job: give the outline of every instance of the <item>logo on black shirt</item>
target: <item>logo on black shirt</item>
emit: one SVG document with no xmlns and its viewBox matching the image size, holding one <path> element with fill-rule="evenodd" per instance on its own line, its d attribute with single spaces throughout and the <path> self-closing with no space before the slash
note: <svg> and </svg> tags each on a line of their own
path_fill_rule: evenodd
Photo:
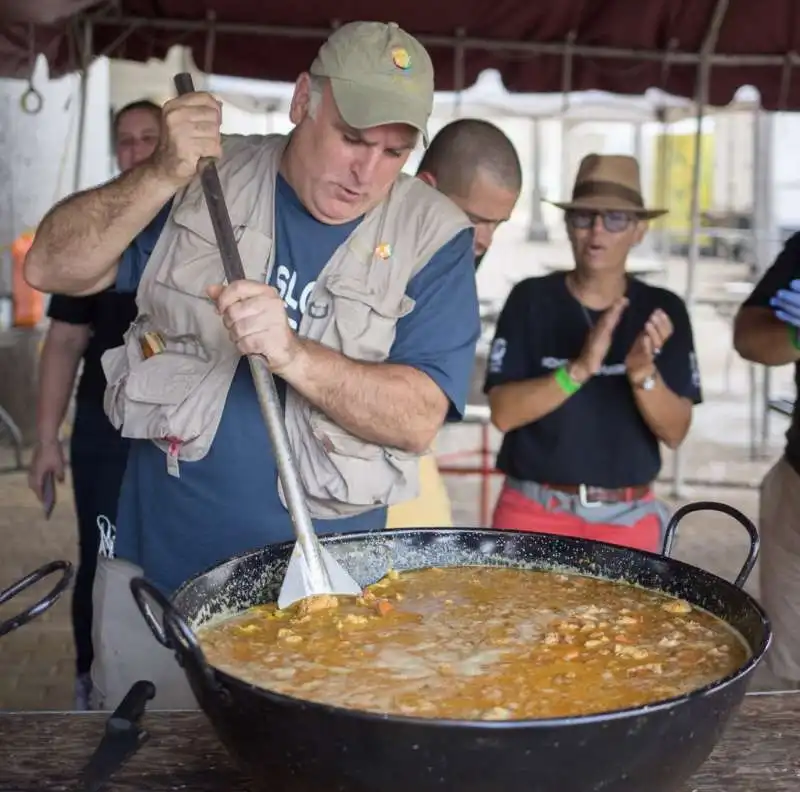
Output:
<svg viewBox="0 0 800 792">
<path fill-rule="evenodd" d="M 490 351 L 488 363 L 488 371 L 495 374 L 502 372 L 503 361 L 507 350 L 507 343 L 505 339 L 501 338 L 495 338 L 492 344 Z"/>
</svg>

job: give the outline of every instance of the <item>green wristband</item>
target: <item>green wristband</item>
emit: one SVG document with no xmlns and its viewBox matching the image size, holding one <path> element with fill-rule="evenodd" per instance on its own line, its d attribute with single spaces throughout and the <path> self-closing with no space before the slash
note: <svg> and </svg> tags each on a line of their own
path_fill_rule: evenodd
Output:
<svg viewBox="0 0 800 792">
<path fill-rule="evenodd" d="M 800 339 L 798 336 L 799 330 L 794 326 L 790 324 L 787 324 L 787 329 L 791 343 L 796 350 L 800 350 Z"/>
<path fill-rule="evenodd" d="M 581 388 L 581 384 L 572 378 L 567 370 L 566 366 L 561 366 L 554 372 L 555 381 L 566 395 L 570 396 L 576 393 Z"/>
</svg>

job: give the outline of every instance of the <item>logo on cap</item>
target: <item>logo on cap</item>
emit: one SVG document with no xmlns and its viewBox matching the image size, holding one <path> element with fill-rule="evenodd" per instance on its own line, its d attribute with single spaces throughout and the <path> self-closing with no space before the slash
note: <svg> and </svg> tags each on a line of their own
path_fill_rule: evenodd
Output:
<svg viewBox="0 0 800 792">
<path fill-rule="evenodd" d="M 401 47 L 397 47 L 392 50 L 392 63 L 398 68 L 405 71 L 411 67 L 411 59 L 407 50 Z"/>
<path fill-rule="evenodd" d="M 392 254 L 392 249 L 391 244 L 386 242 L 378 245 L 375 249 L 375 255 L 379 258 L 383 260 L 387 260 Z"/>
</svg>

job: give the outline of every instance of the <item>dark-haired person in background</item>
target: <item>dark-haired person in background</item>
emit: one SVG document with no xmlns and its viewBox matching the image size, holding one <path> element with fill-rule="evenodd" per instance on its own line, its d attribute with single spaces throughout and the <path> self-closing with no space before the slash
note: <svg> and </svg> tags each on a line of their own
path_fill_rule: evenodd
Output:
<svg viewBox="0 0 800 792">
<path fill-rule="evenodd" d="M 474 245 L 476 270 L 489 248 L 498 227 L 509 219 L 519 197 L 522 184 L 521 165 L 513 143 L 497 126 L 481 119 L 459 119 L 444 126 L 432 140 L 418 167 L 417 176 L 445 195 L 465 212 L 475 229 Z"/>
<path fill-rule="evenodd" d="M 76 406 L 70 448 L 73 488 L 78 527 L 79 550 L 78 569 L 72 598 L 72 621 L 76 654 L 75 707 L 80 710 L 88 709 L 91 686 L 90 670 L 93 658 L 92 639 L 92 591 L 102 524 L 107 521 L 114 523 L 119 490 L 127 459 L 128 444 L 111 425 L 102 407 L 106 381 L 101 365 L 101 356 L 106 350 L 123 344 L 123 335 L 136 315 L 135 293 L 118 293 L 111 288 L 97 294 L 83 297 L 52 295 L 48 310 L 49 324 L 40 359 L 37 413 L 37 437 L 29 475 L 29 485 L 39 499 L 44 500 L 44 481 L 50 473 L 59 481 L 64 481 L 65 462 L 59 434 L 75 385 L 81 360 L 83 368 L 76 394 Z M 161 108 L 153 102 L 141 100 L 125 106 L 114 117 L 112 131 L 118 168 L 123 172 L 148 158 L 154 151 L 160 136 Z"/>
<path fill-rule="evenodd" d="M 418 167 L 417 177 L 444 194 L 463 211 L 474 226 L 474 247 L 476 271 L 489 248 L 498 227 L 509 219 L 518 199 L 522 184 L 521 165 L 513 143 L 498 127 L 484 120 L 467 118 L 454 121 L 443 127 L 432 140 Z M 393 505 L 388 511 L 386 528 L 404 528 L 433 526 L 448 527 L 452 525 L 451 505 L 445 485 L 431 451 L 420 460 L 420 495 L 414 500 Z"/>
</svg>

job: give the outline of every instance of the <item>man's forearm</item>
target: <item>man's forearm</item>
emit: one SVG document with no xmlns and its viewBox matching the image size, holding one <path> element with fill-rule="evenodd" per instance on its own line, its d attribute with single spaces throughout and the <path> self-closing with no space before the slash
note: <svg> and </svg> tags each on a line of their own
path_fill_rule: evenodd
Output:
<svg viewBox="0 0 800 792">
<path fill-rule="evenodd" d="M 159 175 L 149 163 L 144 163 L 99 187 L 70 196 L 51 209 L 39 225 L 25 263 L 25 278 L 31 286 L 42 291 L 75 295 L 90 294 L 101 290 L 114 283 L 118 261 L 124 250 L 136 236 L 152 219 L 177 190 L 176 186 Z"/>
<path fill-rule="evenodd" d="M 678 395 L 669 388 L 660 375 L 656 375 L 656 385 L 650 390 L 633 386 L 634 397 L 638 409 L 645 422 L 658 439 L 670 448 L 675 449 L 682 443 L 688 432 L 691 422 L 692 405 L 689 400 Z"/>
<path fill-rule="evenodd" d="M 734 324 L 734 347 L 738 354 L 746 360 L 766 366 L 781 366 L 800 361 L 800 350 L 793 344 L 791 333 L 796 333 L 796 330 L 780 320 L 768 308 L 747 306 L 740 309 Z"/>
<path fill-rule="evenodd" d="M 364 440 L 421 454 L 429 448 L 446 417 L 449 400 L 430 377 L 410 366 L 393 364 L 375 364 L 352 360 L 335 351 L 306 339 L 301 339 L 300 351 L 290 365 L 280 372 L 280 376 L 292 387 L 341 427 Z"/>
</svg>

